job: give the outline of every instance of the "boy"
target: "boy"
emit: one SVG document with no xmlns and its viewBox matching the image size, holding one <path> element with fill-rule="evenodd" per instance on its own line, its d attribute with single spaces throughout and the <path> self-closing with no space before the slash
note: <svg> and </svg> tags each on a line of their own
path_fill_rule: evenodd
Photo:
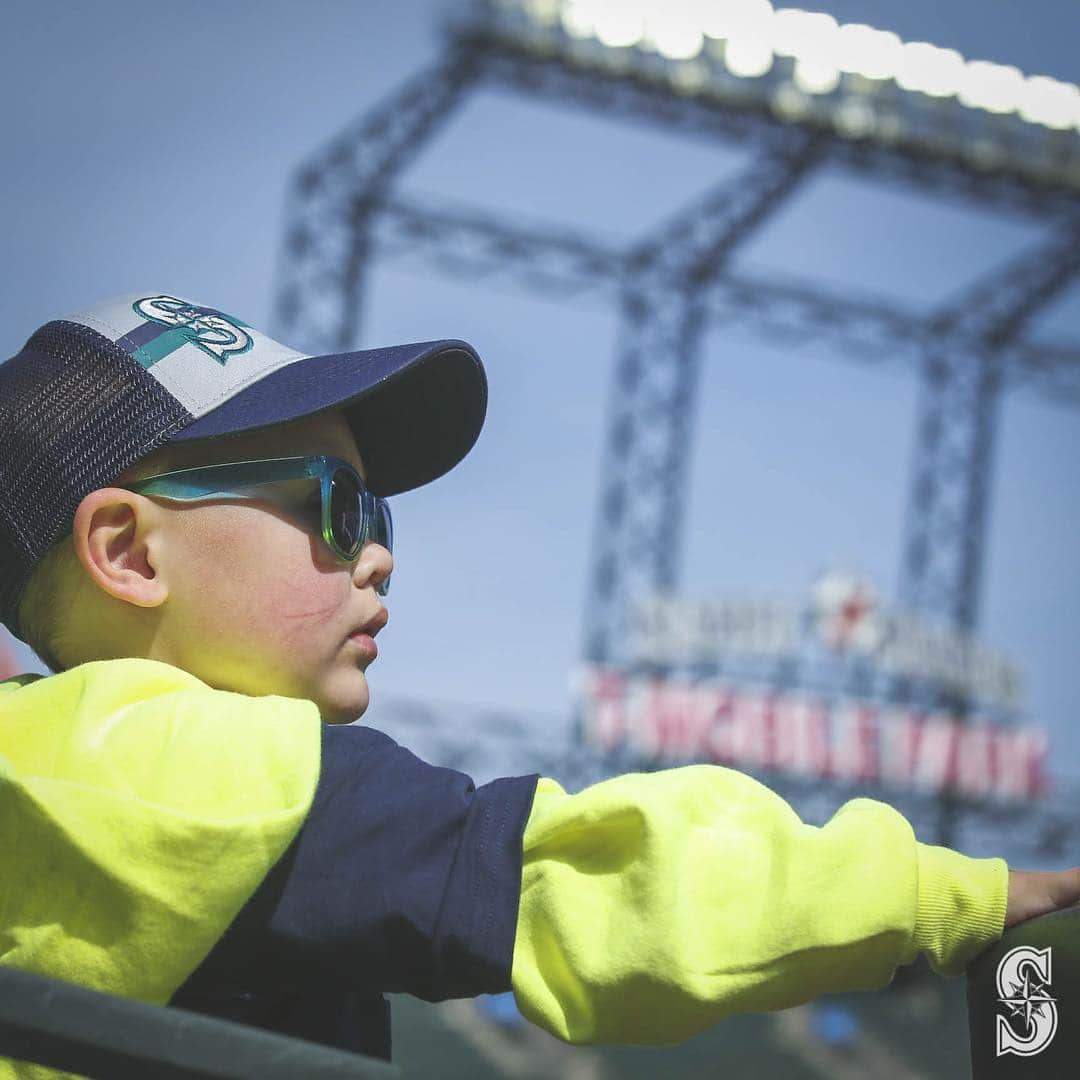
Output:
<svg viewBox="0 0 1080 1080">
<path fill-rule="evenodd" d="M 573 795 L 534 773 L 475 787 L 466 775 L 428 765 L 357 719 L 365 712 L 393 562 L 389 496 L 432 481 L 458 463 L 477 440 L 487 406 L 484 369 L 470 345 L 449 341 L 305 358 L 227 314 L 171 295 L 139 292 L 44 325 L 0 372 L 0 618 L 57 672 L 0 682 L 1 961 L 149 1003 L 171 1004 L 389 1058 L 388 992 L 404 991 L 432 1000 L 511 990 L 527 1018 L 569 1042 L 677 1042 L 737 1011 L 783 1009 L 827 992 L 883 986 L 922 951 L 940 974 L 958 974 L 1009 925 L 1080 900 L 1080 869 L 1040 875 L 917 842 L 905 818 L 884 803 L 855 798 L 820 829 L 803 824 L 776 794 L 736 770 L 704 765 L 617 777 Z"/>
</svg>

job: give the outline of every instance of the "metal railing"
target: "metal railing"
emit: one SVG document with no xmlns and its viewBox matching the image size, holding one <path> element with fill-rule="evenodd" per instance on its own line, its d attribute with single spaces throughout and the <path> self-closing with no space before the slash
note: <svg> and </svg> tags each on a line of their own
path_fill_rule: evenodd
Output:
<svg viewBox="0 0 1080 1080">
<path fill-rule="evenodd" d="M 375 1080 L 401 1076 L 400 1070 L 386 1062 L 242 1024 L 212 1018 L 176 1007 L 160 1007 L 101 992 L 40 975 L 0 966 L 0 1057 L 28 1061 L 99 1080 L 194 1080 L 297 1080 Z"/>
</svg>

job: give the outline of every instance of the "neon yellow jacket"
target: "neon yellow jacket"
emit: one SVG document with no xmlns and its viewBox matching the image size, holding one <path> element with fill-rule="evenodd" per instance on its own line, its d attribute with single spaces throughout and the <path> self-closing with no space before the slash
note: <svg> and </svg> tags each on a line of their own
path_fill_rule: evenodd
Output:
<svg viewBox="0 0 1080 1080">
<path fill-rule="evenodd" d="M 556 782 L 541 778 L 524 837 L 522 892 L 513 964 L 513 988 L 522 1014 L 560 1038 L 576 1043 L 672 1043 L 687 1038 L 733 1013 L 785 1009 L 825 993 L 884 987 L 899 967 L 923 953 L 939 974 L 958 975 L 976 955 L 1003 934 L 1009 871 L 1003 859 L 972 859 L 949 849 L 918 843 L 907 820 L 889 805 L 869 799 L 851 799 L 821 828 L 803 823 L 784 800 L 753 778 L 730 768 L 698 765 L 654 773 L 622 775 L 568 796 Z"/>
<path fill-rule="evenodd" d="M 163 1004 L 200 962 L 289 843 L 307 815 L 319 770 L 319 712 L 313 703 L 275 697 L 249 698 L 213 690 L 188 673 L 155 661 L 129 660 L 87 664 L 47 678 L 28 674 L 0 683 L 0 963 L 146 1002 Z M 66 1075 L 40 1066 L 0 1060 L 0 1077 L 41 1078 Z"/>
<path fill-rule="evenodd" d="M 551 779 L 540 779 L 524 828 L 520 901 L 509 971 L 515 997 L 524 1015 L 561 1038 L 575 1042 L 673 1043 L 733 1013 L 784 1008 L 827 992 L 885 986 L 897 968 L 923 952 L 941 974 L 955 974 L 1003 932 L 1008 868 L 1002 859 L 974 859 L 916 841 L 905 818 L 884 803 L 859 798 L 848 803 L 821 829 L 804 824 L 781 798 L 753 779 L 732 769 L 702 765 L 649 774 L 627 774 L 569 796 Z M 0 684 L 0 962 L 151 1003 L 164 1004 L 207 954 L 299 831 L 309 812 L 320 772 L 320 717 L 314 703 L 270 696 L 255 698 L 214 690 L 189 674 L 154 660 L 94 662 L 48 678 L 24 675 Z M 56 1071 L 0 1060 L 0 1077 L 56 1078 Z"/>
</svg>

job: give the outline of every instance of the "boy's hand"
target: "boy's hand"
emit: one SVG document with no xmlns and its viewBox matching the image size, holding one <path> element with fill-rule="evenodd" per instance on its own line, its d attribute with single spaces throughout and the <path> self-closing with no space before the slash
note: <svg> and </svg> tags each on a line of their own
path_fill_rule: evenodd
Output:
<svg viewBox="0 0 1080 1080">
<path fill-rule="evenodd" d="M 1080 867 L 1057 872 L 1041 872 L 1010 870 L 1005 929 L 1024 921 L 1080 903 Z"/>
</svg>

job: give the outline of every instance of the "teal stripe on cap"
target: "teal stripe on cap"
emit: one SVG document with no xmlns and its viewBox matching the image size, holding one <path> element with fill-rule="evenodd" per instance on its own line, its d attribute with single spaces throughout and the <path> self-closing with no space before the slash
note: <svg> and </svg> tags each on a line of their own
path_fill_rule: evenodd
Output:
<svg viewBox="0 0 1080 1080">
<path fill-rule="evenodd" d="M 166 331 L 140 347 L 131 354 L 144 368 L 148 369 L 158 362 L 185 345 L 190 343 L 192 339 L 190 331 L 183 327 L 179 327 Z"/>
</svg>

